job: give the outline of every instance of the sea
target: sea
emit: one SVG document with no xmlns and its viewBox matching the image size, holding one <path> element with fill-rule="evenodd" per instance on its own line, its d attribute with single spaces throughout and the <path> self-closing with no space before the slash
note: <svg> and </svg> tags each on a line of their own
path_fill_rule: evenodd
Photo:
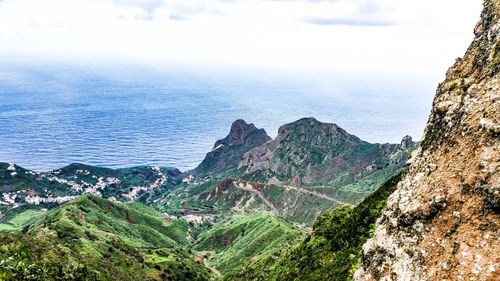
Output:
<svg viewBox="0 0 500 281">
<path fill-rule="evenodd" d="M 197 70 L 120 65 L 104 67 L 4 62 L 0 66 L 0 162 L 9 162 L 37 171 L 47 171 L 63 167 L 71 163 L 79 163 L 114 168 L 148 165 L 177 168 L 184 171 L 196 167 L 213 147 L 215 140 L 226 137 L 233 121 L 240 118 L 265 129 L 271 137 L 275 137 L 280 126 L 304 117 L 314 117 L 321 121 L 335 123 L 349 132 L 369 142 L 386 143 L 397 143 L 407 134 L 417 140 L 421 138 L 430 110 L 435 88 L 441 77 L 409 74 L 336 72 L 316 74 L 303 72 L 299 69 L 292 73 L 288 72 L 251 70 Z"/>
</svg>

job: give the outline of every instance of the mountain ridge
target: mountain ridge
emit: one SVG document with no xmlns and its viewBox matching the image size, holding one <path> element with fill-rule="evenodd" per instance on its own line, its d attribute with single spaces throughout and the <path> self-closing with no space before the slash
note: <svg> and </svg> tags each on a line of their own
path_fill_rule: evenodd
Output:
<svg viewBox="0 0 500 281">
<path fill-rule="evenodd" d="M 406 161 L 405 153 L 396 154 L 401 151 L 407 151 L 416 146 L 409 136 L 405 136 L 401 144 L 372 144 L 362 140 L 355 136 L 350 134 L 335 124 L 320 122 L 314 118 L 310 117 L 298 120 L 280 127 L 276 138 L 247 152 L 239 164 L 239 168 L 246 167 L 245 173 L 249 178 L 253 174 L 268 174 L 268 178 L 275 177 L 279 180 L 288 179 L 288 184 L 310 186 L 325 184 L 346 172 L 350 168 L 357 169 L 348 176 L 351 182 L 369 172 L 363 170 L 381 169 L 392 164 L 403 166 Z"/>
<path fill-rule="evenodd" d="M 313 118 L 303 118 L 281 127 L 277 137 L 273 140 L 261 129 L 240 119 L 233 122 L 229 134 L 224 138 L 215 142 L 214 148 L 195 170 L 182 173 L 179 169 L 148 166 L 114 169 L 97 167 L 76 163 L 48 172 L 37 173 L 12 164 L 0 164 L 0 190 L 2 194 L 0 201 L 0 223 L 15 219 L 15 215 L 26 210 L 50 209 L 60 204 L 87 193 L 93 194 L 115 201 L 135 201 L 159 207 L 159 202 L 170 203 L 165 201 L 166 195 L 176 189 L 182 192 L 181 183 L 198 185 L 204 182 L 214 182 L 213 188 L 194 195 L 190 202 L 200 199 L 221 206 L 215 208 L 269 210 L 285 218 L 294 217 L 298 209 L 288 207 L 291 202 L 306 202 L 314 208 L 303 214 L 303 218 L 294 218 L 302 223 L 311 224 L 317 212 L 345 203 L 355 203 L 405 166 L 406 156 L 415 146 L 410 137 L 405 137 L 402 144 L 373 144 L 363 141 L 334 124 L 323 123 Z M 317 168 L 313 172 L 307 164 L 296 164 L 288 175 L 276 175 L 273 171 L 256 169 L 254 173 L 250 173 L 251 165 L 245 165 L 234 170 L 249 160 L 244 157 L 271 145 L 288 149 L 286 153 L 301 150 L 300 156 L 309 161 L 317 156 L 319 149 L 326 151 L 346 151 L 344 155 L 357 157 L 359 166 L 356 171 L 350 171 L 346 163 L 342 174 L 329 186 L 320 185 L 311 189 L 304 189 L 303 181 L 319 173 L 332 174 L 332 170 Z M 363 162 L 363 153 L 345 149 L 354 146 L 368 147 L 367 151 L 375 152 L 369 160 Z M 363 181 L 363 193 L 353 193 L 350 189 L 342 190 L 342 187 L 358 189 L 351 184 Z M 321 143 L 321 138 L 326 135 L 331 138 L 337 138 L 340 144 L 333 142 Z M 232 175 L 219 181 L 211 181 L 212 176 L 218 177 L 227 172 Z M 235 183 L 219 189 L 216 188 L 226 179 Z M 325 163 L 334 167 L 338 163 L 327 159 Z M 262 186 L 259 190 L 243 186 Z M 5 229 L 10 229 L 15 225 L 4 225 Z M 293 172 L 301 173 L 302 178 L 296 176 Z M 293 165 L 285 161 L 281 165 Z M 225 192 L 235 192 L 234 196 Z M 250 207 L 243 207 L 248 202 Z M 240 204 L 234 199 L 239 198 Z"/>
</svg>

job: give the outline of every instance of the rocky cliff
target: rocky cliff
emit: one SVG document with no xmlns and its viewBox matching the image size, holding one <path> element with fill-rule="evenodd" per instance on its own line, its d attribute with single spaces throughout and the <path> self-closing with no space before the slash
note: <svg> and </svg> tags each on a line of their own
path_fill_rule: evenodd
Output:
<svg viewBox="0 0 500 281">
<path fill-rule="evenodd" d="M 486 0 L 480 21 L 475 28 L 475 39 L 463 58 L 459 59 L 448 71 L 444 82 L 439 85 L 429 120 L 420 148 L 414 153 L 408 173 L 388 200 L 387 207 L 378 221 L 374 236 L 363 247 L 362 267 L 355 273 L 355 280 L 500 280 L 500 181 L 499 177 L 500 163 L 499 143 L 500 123 L 500 0 Z"/>
<path fill-rule="evenodd" d="M 246 152 L 262 144 L 271 139 L 266 133 L 264 129 L 257 129 L 253 123 L 248 124 L 243 120 L 239 119 L 234 122 L 231 127 L 230 132 L 225 138 L 217 141 L 214 146 L 197 168 L 191 172 L 198 177 L 202 177 L 229 170 L 237 166 Z"/>
</svg>

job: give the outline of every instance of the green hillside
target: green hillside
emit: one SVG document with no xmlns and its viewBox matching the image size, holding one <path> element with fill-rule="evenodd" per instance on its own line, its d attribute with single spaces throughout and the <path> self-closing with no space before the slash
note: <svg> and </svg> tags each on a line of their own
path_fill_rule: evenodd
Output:
<svg viewBox="0 0 500 281">
<path fill-rule="evenodd" d="M 113 203 L 97 196 L 85 195 L 49 212 L 25 228 L 22 234 L 5 234 L 1 236 L 0 259 L 0 271 L 4 279 L 18 280 L 25 272 L 23 265 L 29 268 L 61 268 L 70 272 L 84 268 L 99 280 L 208 280 L 209 272 L 206 268 L 192 260 L 185 247 L 188 227 L 186 221 L 167 218 L 150 208 L 139 204 L 129 204 Z"/>
<path fill-rule="evenodd" d="M 197 169 L 183 173 L 176 169 L 145 166 L 114 170 L 80 164 L 73 164 L 54 171 L 39 173 L 11 164 L 0 164 L 0 232 L 10 232 L 0 235 L 0 279 L 15 280 L 204 280 L 221 278 L 225 280 L 346 280 L 359 263 L 360 247 L 371 234 L 371 230 L 398 178 L 390 179 L 404 168 L 408 155 L 416 145 L 408 136 L 399 144 L 371 144 L 349 134 L 338 126 L 307 118 L 282 126 L 277 137 L 271 141 L 264 131 L 241 120 L 235 121 L 227 138 L 218 141 Z M 315 232 L 313 236 L 306 235 L 311 226 Z"/>
<path fill-rule="evenodd" d="M 12 221 L 15 217 L 28 210 L 35 211 L 54 208 L 83 194 L 90 193 L 105 198 L 109 198 L 126 202 L 139 202 L 147 204 L 152 202 L 161 195 L 181 182 L 179 170 L 172 168 L 165 168 L 146 166 L 141 166 L 115 170 L 107 168 L 97 167 L 81 164 L 72 164 L 57 170 L 40 173 L 25 169 L 14 164 L 0 163 L 0 223 L 6 223 L 0 226 L 0 230 L 14 230 L 19 227 Z"/>
<path fill-rule="evenodd" d="M 262 259 L 238 268 L 224 276 L 224 280 L 279 280 L 283 281 L 296 280 L 350 280 L 354 272 L 360 265 L 361 261 L 360 257 L 362 245 L 373 233 L 376 220 L 380 216 L 389 196 L 395 189 L 403 174 L 401 173 L 391 179 L 364 200 L 356 207 L 346 205 L 332 210 L 320 216 L 315 222 L 313 228 L 314 235 L 308 237 L 290 250 L 282 252 L 281 257 L 274 263 L 269 259 Z"/>
<path fill-rule="evenodd" d="M 230 272 L 236 268 L 251 262 L 268 258 L 272 256 L 276 256 L 282 250 L 298 242 L 305 236 L 305 232 L 270 213 L 264 212 L 257 212 L 255 213 L 238 215 L 228 218 L 201 234 L 195 244 L 195 249 L 206 253 L 209 257 L 209 264 L 223 274 Z"/>
</svg>

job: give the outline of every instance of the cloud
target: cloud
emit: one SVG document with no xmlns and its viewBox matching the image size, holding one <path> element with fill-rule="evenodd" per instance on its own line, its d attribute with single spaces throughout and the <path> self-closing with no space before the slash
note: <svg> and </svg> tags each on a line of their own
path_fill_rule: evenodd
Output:
<svg viewBox="0 0 500 281">
<path fill-rule="evenodd" d="M 186 20 L 188 19 L 206 12 L 209 10 L 209 6 L 205 5 L 203 2 L 193 1 L 189 3 L 185 1 L 174 3 L 169 6 L 170 13 L 168 17 L 173 20 Z"/>
<path fill-rule="evenodd" d="M 164 6 L 166 4 L 161 0 L 113 0 L 113 3 L 118 6 L 133 7 L 137 7 L 141 8 L 145 10 L 153 10 L 160 7 Z"/>
<path fill-rule="evenodd" d="M 456 0 L 338 0 L 334 1 L 304 0 L 280 0 L 155 0 L 142 1 L 122 0 L 46 0 L 0 1 L 0 57 L 36 55 L 72 60 L 127 60 L 160 65 L 165 62 L 175 62 L 196 65 L 245 65 L 289 69 L 315 68 L 322 69 L 378 69 L 382 65 L 388 69 L 393 67 L 435 69 L 448 64 L 445 60 L 461 55 L 463 48 L 471 37 L 471 28 L 475 23 L 482 7 L 480 1 L 467 1 L 456 6 Z M 366 49 L 366 42 L 371 42 L 370 48 Z M 339 37 L 346 43 L 339 44 Z"/>
<path fill-rule="evenodd" d="M 314 10 L 316 12 L 305 16 L 304 22 L 316 25 L 334 25 L 357 26 L 375 26 L 373 27 L 387 26 L 400 24 L 396 16 L 390 12 L 394 6 L 388 1 L 384 2 L 379 0 L 304 0 L 312 5 L 321 7 Z"/>
<path fill-rule="evenodd" d="M 136 20 L 144 21 L 148 21 L 153 20 L 156 9 L 163 7 L 166 4 L 161 0 L 113 0 L 113 2 L 116 6 L 123 7 L 127 7 L 138 8 L 143 11 L 141 13 L 137 13 L 132 17 Z M 125 18 L 122 14 L 119 18 L 123 19 Z"/>
<path fill-rule="evenodd" d="M 155 15 L 159 18 L 166 18 L 176 21 L 181 21 L 192 20 L 203 15 L 232 15 L 234 11 L 233 7 L 240 7 L 258 6 L 265 7 L 272 3 L 283 3 L 288 8 L 295 10 L 302 9 L 306 13 L 298 17 L 307 19 L 304 22 L 317 25 L 340 25 L 363 26 L 383 26 L 395 24 L 393 22 L 377 18 L 384 9 L 379 8 L 380 0 L 167 0 L 112 0 L 117 7 L 138 8 L 143 11 L 137 12 L 130 16 L 121 16 L 122 19 L 129 18 L 137 20 L 153 20 Z"/>
<path fill-rule="evenodd" d="M 182 21 L 187 19 L 186 17 L 180 14 L 174 13 L 172 13 L 168 15 L 168 18 L 172 20 L 178 21 Z"/>
<path fill-rule="evenodd" d="M 148 21 L 152 20 L 154 17 L 154 12 L 153 10 L 149 10 L 144 13 L 138 14 L 137 13 L 134 17 L 135 20 Z"/>
<path fill-rule="evenodd" d="M 302 0 L 305 2 L 329 2 L 331 3 L 339 1 L 340 0 Z M 299 0 L 266 0 L 264 1 L 277 2 L 299 2 Z"/>
<path fill-rule="evenodd" d="M 305 20 L 306 22 L 317 25 L 337 25 L 360 26 L 386 26 L 395 25 L 396 23 L 388 21 L 378 20 L 376 19 L 374 20 L 358 18 L 310 18 Z"/>
<path fill-rule="evenodd" d="M 379 11 L 379 6 L 377 3 L 373 2 L 369 1 L 371 2 L 360 3 L 358 7 L 358 11 L 361 13 L 366 14 L 373 14 Z"/>
</svg>

